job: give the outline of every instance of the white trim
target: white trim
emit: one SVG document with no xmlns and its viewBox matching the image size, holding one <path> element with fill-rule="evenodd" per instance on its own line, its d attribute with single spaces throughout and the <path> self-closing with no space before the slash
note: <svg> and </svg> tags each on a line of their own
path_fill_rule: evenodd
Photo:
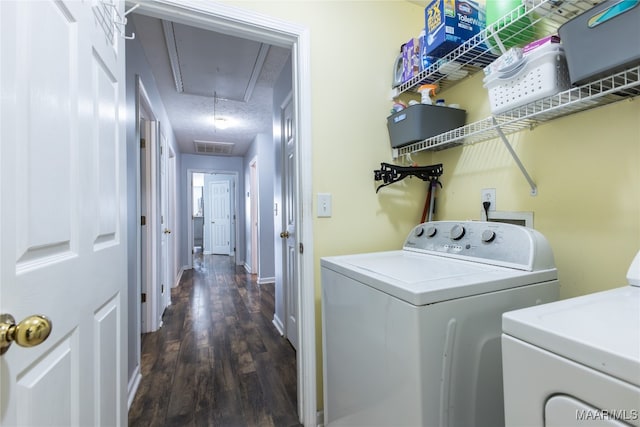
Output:
<svg viewBox="0 0 640 427">
<path fill-rule="evenodd" d="M 275 277 L 272 277 L 260 278 L 260 276 L 257 280 L 257 284 L 266 284 L 275 283 Z"/>
<path fill-rule="evenodd" d="M 302 419 L 302 424 L 308 427 L 316 426 L 317 395 L 316 348 L 315 289 L 313 241 L 312 180 L 312 154 L 311 109 L 310 34 L 308 28 L 298 31 L 297 43 L 293 48 L 294 70 L 294 89 L 296 104 L 295 112 L 299 115 L 296 125 L 299 137 L 297 165 L 299 216 L 297 224 L 300 241 L 304 244 L 305 250 L 300 256 L 299 275 L 300 292 L 299 317 L 300 321 L 299 332 L 299 343 L 301 350 L 298 359 L 298 409 Z"/>
<path fill-rule="evenodd" d="M 298 243 L 304 244 L 305 251 L 298 257 L 298 281 L 300 285 L 299 324 L 299 350 L 297 355 L 298 405 L 299 421 L 307 427 L 317 426 L 317 397 L 316 384 L 318 379 L 316 369 L 315 281 L 314 272 L 312 208 L 312 152 L 311 111 L 310 32 L 307 27 L 267 16 L 253 11 L 241 9 L 216 2 L 203 2 L 195 0 L 157 0 L 153 2 L 143 2 L 137 11 L 161 18 L 168 18 L 177 22 L 240 37 L 253 39 L 292 49 L 294 102 L 298 143 L 296 174 L 297 202 Z"/>
<path fill-rule="evenodd" d="M 175 283 L 174 283 L 173 287 L 178 287 L 180 283 L 182 276 L 185 271 L 189 269 L 189 267 L 185 265 L 181 267 L 176 277 Z"/>
<path fill-rule="evenodd" d="M 281 336 L 284 336 L 284 327 L 283 323 L 275 313 L 273 318 L 272 323 L 274 326 L 278 331 Z"/>
<path fill-rule="evenodd" d="M 128 384 L 128 393 L 127 406 L 128 410 L 130 409 L 140 384 L 142 377 L 140 370 L 140 365 L 139 362 L 134 370 Z"/>
<path fill-rule="evenodd" d="M 243 267 L 248 274 L 253 274 L 252 271 L 251 266 L 245 262 L 243 265 Z"/>
<path fill-rule="evenodd" d="M 141 108 L 140 89 L 144 90 L 142 83 L 141 76 L 136 73 L 135 78 L 135 138 L 136 144 L 135 151 L 135 177 L 136 181 L 135 188 L 136 193 L 135 240 L 136 249 L 135 288 L 135 292 L 132 296 L 130 291 L 128 294 L 128 298 L 139 298 L 141 294 L 141 275 L 142 267 L 141 256 L 142 252 L 141 245 L 141 225 L 140 221 L 141 215 L 141 188 L 140 147 L 139 143 L 141 135 L 140 122 Z M 128 319 L 128 328 L 130 328 L 135 321 L 135 358 L 136 368 L 133 373 L 134 377 L 139 368 L 141 363 L 142 306 L 142 304 L 135 304 L 134 319 Z M 135 387 L 137 391 L 137 384 Z"/>
<path fill-rule="evenodd" d="M 144 117 L 145 128 L 145 197 L 147 206 L 146 219 L 146 239 L 142 241 L 142 225 L 138 221 L 137 230 L 138 235 L 137 248 L 137 279 L 139 283 L 137 296 L 144 292 L 147 296 L 146 306 L 140 306 L 141 314 L 145 321 L 143 329 L 142 322 L 138 330 L 143 333 L 156 331 L 158 327 L 158 289 L 153 285 L 158 283 L 159 278 L 158 263 L 159 252 L 158 237 L 154 231 L 159 231 L 159 213 L 156 209 L 158 196 L 157 177 L 158 164 L 156 160 L 160 134 L 160 125 L 141 77 L 136 75 L 136 141 L 141 141 L 140 119 Z M 140 154 L 141 147 L 138 145 L 136 149 L 136 175 L 138 192 L 136 209 L 138 213 L 137 218 L 142 216 L 142 187 L 140 163 L 141 159 Z M 146 269 L 145 273 L 146 283 L 140 281 L 142 270 L 141 260 L 142 256 L 141 248 L 143 244 L 145 247 Z"/>
</svg>

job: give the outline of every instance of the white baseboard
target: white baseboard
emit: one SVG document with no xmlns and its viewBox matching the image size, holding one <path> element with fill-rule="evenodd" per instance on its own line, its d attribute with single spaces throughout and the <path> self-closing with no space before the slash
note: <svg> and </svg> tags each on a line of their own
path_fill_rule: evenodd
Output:
<svg viewBox="0 0 640 427">
<path fill-rule="evenodd" d="M 257 280 L 257 284 L 264 284 L 275 283 L 275 277 L 268 277 L 266 278 L 258 278 Z"/>
<path fill-rule="evenodd" d="M 284 336 L 284 326 L 282 322 L 278 317 L 275 313 L 272 322 L 273 324 L 276 328 L 281 336 Z"/>
<path fill-rule="evenodd" d="M 245 270 L 245 271 L 250 274 L 252 274 L 251 267 L 246 263 L 245 262 L 243 266 Z"/>
<path fill-rule="evenodd" d="M 324 427 L 324 412 L 322 411 L 317 411 L 316 416 L 316 426 L 319 427 Z"/>
<path fill-rule="evenodd" d="M 177 287 L 179 284 L 181 280 L 181 278 L 184 272 L 189 269 L 189 266 L 185 265 L 181 267 L 180 270 L 177 275 L 176 280 L 173 287 Z"/>
<path fill-rule="evenodd" d="M 140 365 L 137 365 L 129 381 L 128 388 L 128 409 L 130 409 L 141 381 Z"/>
</svg>

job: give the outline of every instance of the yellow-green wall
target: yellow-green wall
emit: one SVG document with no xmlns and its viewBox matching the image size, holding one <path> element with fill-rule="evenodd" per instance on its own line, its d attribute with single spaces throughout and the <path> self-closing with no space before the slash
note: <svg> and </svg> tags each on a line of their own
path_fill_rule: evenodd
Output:
<svg viewBox="0 0 640 427">
<path fill-rule="evenodd" d="M 389 95 L 393 61 L 402 43 L 418 34 L 423 25 L 423 9 L 413 4 L 399 1 L 231 1 L 226 3 L 309 27 L 311 39 L 313 193 L 331 193 L 333 197 L 333 217 L 314 219 L 315 286 L 316 290 L 318 385 L 319 409 L 322 405 L 320 279 L 319 259 L 323 256 L 393 249 L 399 248 L 411 227 L 420 221 L 427 185 L 416 179 L 408 179 L 385 188 L 376 195 L 373 171 L 383 162 L 393 162 L 385 123 L 390 107 Z M 553 247 L 561 281 L 561 296 L 565 298 L 625 284 L 626 270 L 640 243 L 640 100 L 632 100 L 562 118 L 510 137 L 513 145 L 538 186 L 539 196 L 531 197 L 525 180 L 499 140 L 432 153 L 421 153 L 413 157 L 421 164 L 444 163 L 443 189 L 439 191 L 437 219 L 480 219 L 480 189 L 496 187 L 498 211 L 533 211 L 535 227 L 549 239 Z M 489 116 L 489 103 L 479 73 L 440 95 L 467 108 L 469 122 Z"/>
<path fill-rule="evenodd" d="M 440 219 L 479 219 L 481 214 L 480 193 L 482 188 L 496 188 L 496 208 L 501 211 L 528 211 L 534 213 L 534 227 L 546 236 L 553 249 L 561 283 L 561 299 L 624 285 L 626 273 L 633 256 L 640 248 L 640 99 L 631 99 L 564 117 L 508 137 L 520 158 L 538 186 L 538 196 L 532 197 L 525 179 L 499 139 L 443 151 L 432 154 L 431 161 L 443 163 L 445 172 L 442 180 L 445 187 L 440 193 Z M 486 91 L 482 86 L 482 75 L 477 75 L 444 93 L 448 101 L 466 106 L 470 97 L 475 103 L 472 120 L 482 119 L 490 114 Z"/>
</svg>

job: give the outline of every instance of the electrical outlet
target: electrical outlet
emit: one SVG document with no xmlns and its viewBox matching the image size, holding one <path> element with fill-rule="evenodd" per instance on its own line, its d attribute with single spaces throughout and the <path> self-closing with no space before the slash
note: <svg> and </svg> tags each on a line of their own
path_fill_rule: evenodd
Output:
<svg viewBox="0 0 640 427">
<path fill-rule="evenodd" d="M 496 209 L 496 189 L 494 188 L 486 188 L 481 190 L 481 203 L 488 202 L 486 201 L 490 202 L 489 211 L 495 211 Z"/>
</svg>

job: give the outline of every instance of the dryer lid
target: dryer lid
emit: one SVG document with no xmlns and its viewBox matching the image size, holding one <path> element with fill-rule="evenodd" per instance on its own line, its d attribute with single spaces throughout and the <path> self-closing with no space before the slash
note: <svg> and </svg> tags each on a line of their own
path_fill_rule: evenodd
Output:
<svg viewBox="0 0 640 427">
<path fill-rule="evenodd" d="M 504 333 L 533 345 L 633 384 L 640 386 L 640 287 L 625 286 L 619 288 L 509 312 L 503 314 L 502 324 Z"/>
<path fill-rule="evenodd" d="M 628 283 L 633 286 L 640 286 L 640 251 L 639 251 L 632 262 L 628 271 L 627 276 Z"/>
</svg>

